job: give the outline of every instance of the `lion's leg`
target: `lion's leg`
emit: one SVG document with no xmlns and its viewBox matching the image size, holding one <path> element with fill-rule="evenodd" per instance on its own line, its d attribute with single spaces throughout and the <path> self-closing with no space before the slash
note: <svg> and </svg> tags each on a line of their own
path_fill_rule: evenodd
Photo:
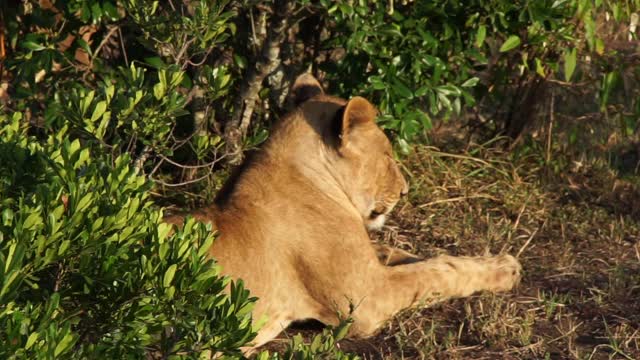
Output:
<svg viewBox="0 0 640 360">
<path fill-rule="evenodd" d="M 374 243 L 372 245 L 376 252 L 377 257 L 382 264 L 386 266 L 393 266 L 418 262 L 423 260 L 423 258 L 403 250 L 386 245 L 382 244 Z"/>
<path fill-rule="evenodd" d="M 441 256 L 424 261 L 409 264 L 390 267 L 383 267 L 381 276 L 377 279 L 370 279 L 375 285 L 354 313 L 354 324 L 352 329 L 354 336 L 367 336 L 372 334 L 396 313 L 404 309 L 421 304 L 428 305 L 447 298 L 468 296 L 477 291 L 503 291 L 511 289 L 519 281 L 521 266 L 515 258 L 509 255 L 502 255 L 491 257 L 463 257 Z"/>
</svg>

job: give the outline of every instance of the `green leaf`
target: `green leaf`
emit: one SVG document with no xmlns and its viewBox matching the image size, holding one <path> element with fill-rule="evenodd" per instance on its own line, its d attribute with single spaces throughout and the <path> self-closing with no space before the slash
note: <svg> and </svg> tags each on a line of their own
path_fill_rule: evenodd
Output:
<svg viewBox="0 0 640 360">
<path fill-rule="evenodd" d="M 520 45 L 521 41 L 519 37 L 516 35 L 511 35 L 502 45 L 499 50 L 501 52 L 506 52 L 511 50 L 515 48 Z"/>
<path fill-rule="evenodd" d="M 27 349 L 31 348 L 37 339 L 38 339 L 39 335 L 37 332 L 35 332 L 31 334 L 27 340 L 26 344 L 25 345 L 25 349 Z"/>
<path fill-rule="evenodd" d="M 29 50 L 34 51 L 41 51 L 47 48 L 43 46 L 32 41 L 25 41 L 21 43 L 23 47 Z"/>
<path fill-rule="evenodd" d="M 483 44 L 485 40 L 486 36 L 486 27 L 485 25 L 481 25 L 478 29 L 477 33 L 476 34 L 475 46 L 477 47 L 481 47 Z"/>
<path fill-rule="evenodd" d="M 160 57 L 147 57 L 146 59 L 145 57 L 145 62 L 149 65 L 157 69 L 165 69 L 168 67 Z"/>
<path fill-rule="evenodd" d="M 10 287 L 12 284 L 20 274 L 19 272 L 12 272 L 7 278 L 6 273 L 5 276 L 2 288 L 0 291 L 0 298 L 8 292 Z"/>
<path fill-rule="evenodd" d="M 449 84 L 445 85 L 444 85 L 436 87 L 437 92 L 447 96 L 459 96 L 461 95 L 461 91 L 456 86 Z"/>
<path fill-rule="evenodd" d="M 96 1 L 91 7 L 91 10 L 94 22 L 98 22 L 102 16 L 102 10 L 100 6 L 100 3 Z"/>
<path fill-rule="evenodd" d="M 41 223 L 42 221 L 41 217 L 40 217 L 39 213 L 35 212 L 32 212 L 23 223 L 23 229 L 27 230 L 33 228 L 37 223 Z"/>
<path fill-rule="evenodd" d="M 107 106 L 107 105 L 106 101 L 101 101 L 97 103 L 95 108 L 91 117 L 91 122 L 94 123 L 105 113 Z"/>
<path fill-rule="evenodd" d="M 90 45 L 84 39 L 80 38 L 79 38 L 75 40 L 77 41 L 76 42 L 80 48 L 86 52 L 87 54 L 92 55 L 92 51 Z"/>
<path fill-rule="evenodd" d="M 120 16 L 118 12 L 116 7 L 111 3 L 109 2 L 105 2 L 102 9 L 105 16 L 106 15 L 109 19 L 109 20 L 113 21 L 117 20 Z"/>
<path fill-rule="evenodd" d="M 58 344 L 55 349 L 54 352 L 54 356 L 57 357 L 64 352 L 70 348 L 74 339 L 73 335 L 71 333 L 67 333 L 63 338 Z"/>
<path fill-rule="evenodd" d="M 69 144 L 68 151 L 70 155 L 74 155 L 77 151 L 79 151 L 81 147 L 80 141 L 77 139 L 74 140 L 74 141 Z"/>
<path fill-rule="evenodd" d="M 80 166 L 88 162 L 90 155 L 89 147 L 84 149 L 82 149 L 79 155 L 78 160 L 76 164 L 76 166 Z"/>
<path fill-rule="evenodd" d="M 247 60 L 243 57 L 239 55 L 235 54 L 233 56 L 236 66 L 241 69 L 245 69 L 247 66 Z"/>
<path fill-rule="evenodd" d="M 16 243 L 12 243 L 9 248 L 9 251 L 6 258 L 5 268 L 4 270 L 5 274 L 8 273 L 9 273 L 9 268 L 12 262 L 13 255 L 15 251 L 15 249 L 17 245 Z"/>
<path fill-rule="evenodd" d="M 479 81 L 479 78 L 477 77 L 473 77 L 468 79 L 462 84 L 461 83 L 461 87 L 467 88 L 471 88 L 476 86 Z"/>
<path fill-rule="evenodd" d="M 177 268 L 177 264 L 172 264 L 167 270 L 164 275 L 163 284 L 164 287 L 168 287 L 170 286 L 175 274 Z"/>
<path fill-rule="evenodd" d="M 172 299 L 175 293 L 176 289 L 174 286 L 171 286 L 166 289 L 165 294 L 166 295 L 168 299 Z"/>
<path fill-rule="evenodd" d="M 160 82 L 156 84 L 155 84 L 153 88 L 154 97 L 158 100 L 161 100 L 164 96 L 166 91 L 165 84 L 164 86 L 163 82 Z"/>
<path fill-rule="evenodd" d="M 93 195 L 92 193 L 87 193 L 79 200 L 75 208 L 76 212 L 83 212 L 92 201 Z"/>
<path fill-rule="evenodd" d="M 396 93 L 402 97 L 409 99 L 413 99 L 413 93 L 408 87 L 398 80 L 394 80 L 393 88 Z"/>
<path fill-rule="evenodd" d="M 541 60 L 542 59 L 536 58 L 535 61 L 536 69 L 536 73 L 542 77 L 545 77 L 546 75 L 544 66 Z"/>
<path fill-rule="evenodd" d="M 577 50 L 576 48 L 571 49 L 573 50 L 569 50 L 564 53 L 564 71 L 565 81 L 568 82 L 570 81 L 573 74 L 576 66 Z"/>
<path fill-rule="evenodd" d="M 169 233 L 173 228 L 174 227 L 170 224 L 166 223 L 162 223 L 158 225 L 157 231 L 158 237 L 158 241 L 159 243 L 163 243 Z"/>
<path fill-rule="evenodd" d="M 83 98 L 80 102 L 80 106 L 83 117 L 86 112 L 87 112 L 88 108 L 92 102 L 95 95 L 95 91 L 93 90 L 83 95 L 85 96 Z"/>
<path fill-rule="evenodd" d="M 345 321 L 336 327 L 333 334 L 336 341 L 342 340 L 347 334 L 351 324 L 350 322 Z"/>
<path fill-rule="evenodd" d="M 108 102 L 110 102 L 114 95 L 115 90 L 115 86 L 114 85 L 110 85 L 105 88 L 105 94 L 107 103 Z"/>
<path fill-rule="evenodd" d="M 60 256 L 64 255 L 64 254 L 67 250 L 70 244 L 70 240 L 64 240 L 60 246 L 58 250 L 58 255 Z"/>
<path fill-rule="evenodd" d="M 14 216 L 14 212 L 10 208 L 6 208 L 2 213 L 2 217 L 3 225 L 5 226 L 9 226 L 12 224 Z"/>
</svg>

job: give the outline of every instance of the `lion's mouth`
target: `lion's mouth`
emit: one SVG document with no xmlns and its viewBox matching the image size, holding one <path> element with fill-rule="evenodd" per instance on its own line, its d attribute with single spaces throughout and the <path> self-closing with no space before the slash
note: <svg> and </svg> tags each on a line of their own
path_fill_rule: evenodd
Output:
<svg viewBox="0 0 640 360">
<path fill-rule="evenodd" d="M 373 210 L 372 208 L 371 212 L 368 218 L 372 220 L 378 218 L 379 216 L 386 215 L 386 214 L 388 210 L 386 206 L 379 204 Z"/>
<path fill-rule="evenodd" d="M 372 210 L 368 218 L 372 220 L 378 218 L 380 216 L 385 215 L 385 211 L 383 209 L 382 211 L 376 210 Z"/>
<path fill-rule="evenodd" d="M 383 226 L 386 220 L 387 208 L 377 208 L 372 210 L 369 215 L 367 221 L 365 222 L 366 226 L 369 230 L 380 230 Z"/>
</svg>

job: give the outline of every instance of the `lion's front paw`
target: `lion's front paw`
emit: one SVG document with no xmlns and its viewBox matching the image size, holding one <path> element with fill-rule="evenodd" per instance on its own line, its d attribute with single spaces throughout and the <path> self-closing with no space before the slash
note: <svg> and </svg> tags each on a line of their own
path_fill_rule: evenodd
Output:
<svg viewBox="0 0 640 360">
<path fill-rule="evenodd" d="M 517 259 L 510 255 L 500 255 L 492 258 L 491 264 L 493 265 L 487 280 L 488 281 L 487 288 L 492 291 L 506 291 L 511 289 L 518 284 L 520 280 L 522 267 Z"/>
</svg>

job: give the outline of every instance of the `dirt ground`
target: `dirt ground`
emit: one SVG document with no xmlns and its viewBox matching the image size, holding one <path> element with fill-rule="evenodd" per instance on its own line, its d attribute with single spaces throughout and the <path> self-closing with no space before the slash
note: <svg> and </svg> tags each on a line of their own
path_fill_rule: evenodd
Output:
<svg viewBox="0 0 640 360">
<path fill-rule="evenodd" d="M 466 299 L 453 299 L 429 308 L 406 311 L 395 318 L 375 337 L 359 341 L 345 340 L 339 344 L 342 350 L 356 353 L 368 359 L 640 359 L 640 179 L 637 168 L 621 169 L 613 167 L 610 155 L 605 161 L 600 157 L 587 158 L 541 150 L 533 142 L 508 151 L 497 143 L 469 146 L 457 153 L 442 151 L 434 147 L 419 147 L 403 163 L 411 184 L 410 197 L 397 207 L 384 229 L 372 235 L 376 240 L 428 257 L 441 253 L 464 255 L 507 252 L 518 256 L 524 267 L 523 281 L 515 291 L 503 294 L 478 294 Z M 274 350 L 300 330 L 309 337 L 315 331 L 297 328 L 284 333 L 270 347 Z"/>
</svg>

